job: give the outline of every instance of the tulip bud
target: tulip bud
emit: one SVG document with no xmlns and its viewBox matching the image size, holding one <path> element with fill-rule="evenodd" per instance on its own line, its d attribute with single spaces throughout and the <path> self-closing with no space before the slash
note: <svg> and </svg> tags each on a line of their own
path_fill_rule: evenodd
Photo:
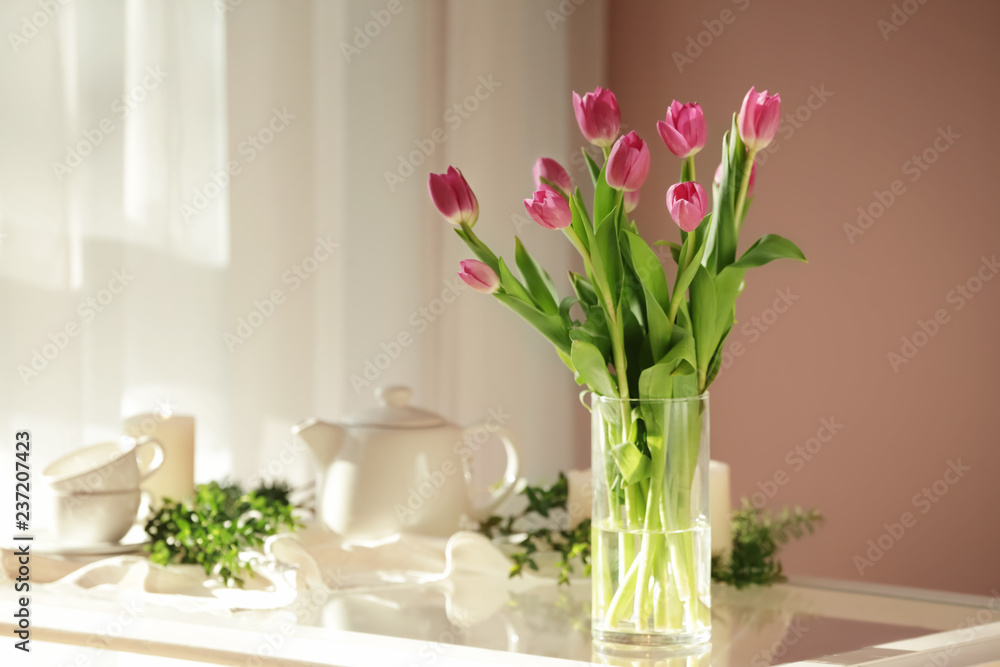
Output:
<svg viewBox="0 0 1000 667">
<path fill-rule="evenodd" d="M 621 137 L 614 145 L 609 155 L 605 168 L 605 174 L 608 185 L 617 190 L 633 191 L 639 189 L 647 178 L 650 167 L 650 153 L 647 145 L 634 131 Z"/>
<path fill-rule="evenodd" d="M 751 87 L 744 99 L 738 118 L 737 125 L 740 136 L 750 151 L 759 151 L 771 143 L 777 131 L 780 121 L 780 94 L 769 95 L 767 91 L 757 93 L 755 87 Z"/>
<path fill-rule="evenodd" d="M 695 103 L 682 104 L 674 99 L 666 113 L 666 120 L 657 122 L 657 130 L 664 143 L 673 154 L 681 158 L 686 158 L 697 153 L 704 147 L 707 137 L 707 127 L 704 115 L 699 104 Z"/>
<path fill-rule="evenodd" d="M 675 223 L 685 232 L 690 232 L 696 229 L 706 214 L 708 201 L 705 191 L 698 183 L 692 181 L 675 184 L 667 190 L 666 201 L 670 214 Z"/>
<path fill-rule="evenodd" d="M 638 205 L 640 198 L 640 190 L 636 190 L 632 191 L 625 191 L 623 197 L 625 212 L 630 214 Z"/>
<path fill-rule="evenodd" d="M 572 181 L 568 173 L 556 160 L 550 158 L 540 157 L 536 162 L 533 168 L 533 176 L 536 189 L 547 190 L 553 189 L 541 180 L 543 178 L 557 187 L 562 190 L 562 193 L 568 196 L 572 193 L 573 189 Z"/>
<path fill-rule="evenodd" d="M 748 186 L 747 196 L 749 197 L 753 195 L 756 175 L 756 162 L 752 165 Z M 715 173 L 714 180 L 714 184 L 717 186 L 721 185 L 722 173 L 723 165 L 720 163 Z"/>
<path fill-rule="evenodd" d="M 568 227 L 572 221 L 572 215 L 570 207 L 566 199 L 556 193 L 551 189 L 540 189 L 535 192 L 532 199 L 524 199 L 524 205 L 529 215 L 541 226 L 551 230 Z"/>
<path fill-rule="evenodd" d="M 572 96 L 575 115 L 581 131 L 588 142 L 603 147 L 612 146 L 618 136 L 620 128 L 620 112 L 614 92 L 598 87 L 592 92 L 586 93 L 582 98 L 574 91 Z"/>
<path fill-rule="evenodd" d="M 468 285 L 475 290 L 482 293 L 494 293 L 500 288 L 500 281 L 498 276 L 495 271 L 486 264 L 478 260 L 472 259 L 468 259 L 460 262 L 461 269 L 458 273 L 459 277 Z"/>
<path fill-rule="evenodd" d="M 456 226 L 464 222 L 471 227 L 476 223 L 479 213 L 479 207 L 477 198 L 459 170 L 450 166 L 445 174 L 430 174 L 428 180 L 428 188 L 433 202 L 439 211 L 447 221 Z"/>
</svg>

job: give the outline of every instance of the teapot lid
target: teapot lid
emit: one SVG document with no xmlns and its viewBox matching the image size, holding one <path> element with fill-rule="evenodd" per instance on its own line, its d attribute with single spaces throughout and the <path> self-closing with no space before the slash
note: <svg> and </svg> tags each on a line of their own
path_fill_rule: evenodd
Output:
<svg viewBox="0 0 1000 667">
<path fill-rule="evenodd" d="M 375 395 L 381 406 L 351 416 L 344 420 L 345 424 L 352 426 L 374 427 L 379 428 L 425 428 L 443 426 L 446 422 L 442 417 L 429 411 L 409 405 L 413 392 L 411 388 L 404 386 L 378 387 L 375 391 Z"/>
</svg>

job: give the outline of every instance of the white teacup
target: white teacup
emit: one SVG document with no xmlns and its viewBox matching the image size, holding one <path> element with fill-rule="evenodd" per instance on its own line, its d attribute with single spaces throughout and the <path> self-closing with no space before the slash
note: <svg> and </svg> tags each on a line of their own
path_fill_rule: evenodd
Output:
<svg viewBox="0 0 1000 667">
<path fill-rule="evenodd" d="M 68 543 L 83 544 L 113 544 L 119 542 L 130 530 L 136 519 L 141 500 L 141 492 L 137 489 L 123 491 L 101 492 L 59 493 L 56 497 L 55 520 L 56 533 L 59 539 Z"/>
<path fill-rule="evenodd" d="M 76 450 L 58 459 L 45 468 L 42 475 L 43 480 L 50 488 L 59 493 L 99 493 L 125 491 L 138 491 L 140 482 L 150 476 L 164 463 L 164 452 L 159 442 L 147 437 L 138 438 L 124 437 L 117 441 L 104 442 Z M 154 447 L 153 459 L 140 471 L 137 454 L 141 447 Z"/>
</svg>

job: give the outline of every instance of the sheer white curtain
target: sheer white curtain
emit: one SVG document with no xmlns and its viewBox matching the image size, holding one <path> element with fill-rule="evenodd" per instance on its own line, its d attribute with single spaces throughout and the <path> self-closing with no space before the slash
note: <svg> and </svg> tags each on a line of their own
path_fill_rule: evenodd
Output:
<svg viewBox="0 0 1000 667">
<path fill-rule="evenodd" d="M 36 466 L 68 449 L 115 433 L 123 415 L 169 405 L 198 419 L 197 476 L 202 479 L 267 472 L 304 482 L 312 473 L 308 455 L 282 456 L 291 424 L 310 415 L 332 418 L 370 403 L 373 387 L 391 382 L 413 385 L 417 401 L 463 423 L 499 412 L 525 442 L 527 475 L 542 477 L 586 460 L 586 434 L 573 383 L 546 343 L 512 314 L 483 296 L 461 289 L 454 272 L 467 252 L 426 199 L 426 173 L 460 165 L 479 195 L 482 213 L 477 233 L 509 256 L 514 232 L 550 267 L 570 269 L 570 253 L 562 238 L 527 222 L 520 201 L 531 193 L 530 166 L 539 153 L 566 160 L 579 148 L 569 106 L 570 92 L 601 84 L 603 2 L 591 0 L 560 21 L 557 2 L 432 1 L 399 3 L 306 0 L 229 3 L 200 0 L 83 0 L 67 4 L 0 61 L 0 82 L 6 92 L 0 115 L 0 417 L 4 434 L 30 427 L 38 444 Z M 40 10 L 34 1 L 5 2 L 0 18 L 15 31 Z"/>
<path fill-rule="evenodd" d="M 0 419 L 5 435 L 24 428 L 34 431 L 36 469 L 61 452 L 118 433 L 122 414 L 151 410 L 165 402 L 198 414 L 205 461 L 226 460 L 229 437 L 227 367 L 219 340 L 229 253 L 227 198 L 218 196 L 192 221 L 185 220 L 180 207 L 226 159 L 225 22 L 210 4 L 193 0 L 94 0 L 52 5 L 48 11 L 33 1 L 4 2 L 0 11 L 8 49 L 0 60 L 0 82 L 5 92 L 0 114 Z"/>
</svg>

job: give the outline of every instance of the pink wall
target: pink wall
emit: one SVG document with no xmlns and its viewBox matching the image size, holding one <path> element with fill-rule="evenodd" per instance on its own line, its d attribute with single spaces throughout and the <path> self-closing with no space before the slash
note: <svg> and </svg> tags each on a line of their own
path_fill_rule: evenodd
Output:
<svg viewBox="0 0 1000 667">
<path fill-rule="evenodd" d="M 1000 449 L 997 436 L 1000 389 L 1000 280 L 981 258 L 1000 257 L 1000 222 L 996 216 L 1000 45 L 1000 4 L 981 2 L 900 2 L 914 13 L 884 38 L 878 21 L 892 22 L 893 2 L 853 0 L 827 3 L 780 0 L 715 0 L 697 3 L 611 2 L 608 82 L 619 97 L 624 120 L 652 145 L 654 165 L 638 214 L 646 233 L 676 236 L 661 200 L 680 167 L 658 139 L 653 125 L 673 98 L 702 103 L 708 117 L 711 144 L 698 158 L 699 180 L 707 187 L 718 160 L 721 135 L 750 84 L 781 93 L 786 117 L 775 151 L 758 170 L 757 197 L 745 228 L 745 245 L 765 231 L 795 239 L 812 262 L 774 264 L 750 273 L 730 343 L 744 348 L 713 388 L 713 457 L 732 464 L 734 497 L 770 489 L 769 508 L 793 504 L 821 507 L 828 520 L 818 535 L 787 548 L 784 561 L 788 572 L 988 594 L 1000 585 L 997 555 L 1000 551 Z M 942 321 L 910 359 L 894 368 L 887 359 L 937 313 Z M 859 205 L 879 212 L 875 191 L 891 193 L 894 180 L 897 194 L 867 229 L 849 239 L 844 224 L 857 224 Z M 886 552 L 860 575 L 857 562 L 880 537 Z M 673 57 L 700 35 L 704 45 L 680 71 Z M 782 314 L 773 309 L 781 292 L 795 299 Z M 887 533 L 884 525 L 897 523 L 909 512 L 912 524 Z M 925 151 L 931 164 L 924 172 L 910 160 Z M 793 452 L 809 443 L 815 452 L 807 462 Z M 947 473 L 949 462 L 968 467 L 961 477 Z M 968 298 L 953 290 L 961 283 L 979 291 Z M 822 429 L 825 419 L 838 424 L 835 435 Z M 918 497 L 926 486 L 935 503 Z M 814 90 L 832 94 L 821 101 Z"/>
</svg>

